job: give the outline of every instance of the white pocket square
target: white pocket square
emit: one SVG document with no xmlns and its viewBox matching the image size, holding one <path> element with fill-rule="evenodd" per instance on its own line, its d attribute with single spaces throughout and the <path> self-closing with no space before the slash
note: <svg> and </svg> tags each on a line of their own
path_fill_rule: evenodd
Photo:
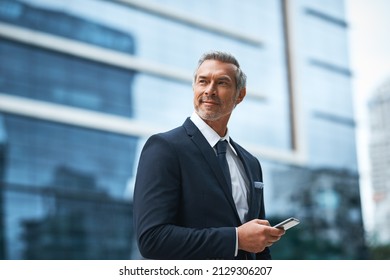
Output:
<svg viewBox="0 0 390 280">
<path fill-rule="evenodd" d="M 264 183 L 259 181 L 255 181 L 254 183 L 254 187 L 258 189 L 263 189 L 264 185 Z"/>
</svg>

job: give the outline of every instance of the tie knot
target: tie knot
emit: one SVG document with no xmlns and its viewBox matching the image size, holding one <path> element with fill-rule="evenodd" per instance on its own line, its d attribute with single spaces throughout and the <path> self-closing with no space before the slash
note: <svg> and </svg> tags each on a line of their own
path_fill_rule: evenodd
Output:
<svg viewBox="0 0 390 280">
<path fill-rule="evenodd" d="M 218 143 L 216 145 L 217 154 L 226 154 L 226 153 L 228 142 L 225 140 L 221 141 L 218 141 Z"/>
</svg>

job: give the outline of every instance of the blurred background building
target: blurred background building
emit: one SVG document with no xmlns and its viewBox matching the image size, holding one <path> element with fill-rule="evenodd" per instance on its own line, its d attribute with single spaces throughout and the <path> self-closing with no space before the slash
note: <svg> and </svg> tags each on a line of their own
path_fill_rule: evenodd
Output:
<svg viewBox="0 0 390 280">
<path fill-rule="evenodd" d="M 303 222 L 272 247 L 274 259 L 367 259 L 360 200 L 351 81 L 352 72 L 349 66 L 348 25 L 343 1 L 288 0 L 203 0 L 191 1 L 169 0 L 120 0 L 114 1 L 92 0 L 0 0 L 0 259 L 140 259 L 132 232 L 132 191 L 139 154 L 146 139 L 153 133 L 167 130 L 182 124 L 192 112 L 192 74 L 200 55 L 207 50 L 222 50 L 234 53 L 248 77 L 248 93 L 245 101 L 236 108 L 229 126 L 232 137 L 258 157 L 263 165 L 267 214 L 273 224 L 293 215 Z"/>
<path fill-rule="evenodd" d="M 388 80 L 378 87 L 377 91 L 373 93 L 369 103 L 370 129 L 370 146 L 371 168 L 371 176 L 372 182 L 375 214 L 374 219 L 374 223 L 373 242 L 384 245 L 390 243 L 390 121 L 390 80 Z"/>
</svg>

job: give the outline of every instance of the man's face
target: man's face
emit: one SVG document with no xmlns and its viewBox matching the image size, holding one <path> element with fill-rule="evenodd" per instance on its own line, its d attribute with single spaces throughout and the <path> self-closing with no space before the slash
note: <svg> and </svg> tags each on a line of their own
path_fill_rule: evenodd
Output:
<svg viewBox="0 0 390 280">
<path fill-rule="evenodd" d="M 199 116 L 204 120 L 213 121 L 219 120 L 222 116 L 227 122 L 236 104 L 241 102 L 245 94 L 245 90 L 242 90 L 238 95 L 236 88 L 236 79 L 235 75 L 237 67 L 234 64 L 226 63 L 215 60 L 205 60 L 200 66 L 197 71 L 193 88 L 194 92 L 194 107 Z"/>
</svg>

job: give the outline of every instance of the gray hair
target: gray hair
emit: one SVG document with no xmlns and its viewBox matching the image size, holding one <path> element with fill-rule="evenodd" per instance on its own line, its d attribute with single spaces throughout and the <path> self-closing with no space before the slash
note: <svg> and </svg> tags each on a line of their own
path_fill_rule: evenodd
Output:
<svg viewBox="0 0 390 280">
<path fill-rule="evenodd" d="M 236 85 L 237 95 L 240 91 L 240 90 L 246 87 L 246 75 L 241 69 L 239 64 L 237 60 L 232 54 L 224 52 L 218 51 L 210 51 L 212 52 L 207 52 L 202 55 L 199 60 L 198 63 L 197 67 L 194 73 L 193 82 L 194 83 L 195 83 L 197 76 L 197 71 L 203 62 L 207 60 L 214 60 L 226 63 L 230 63 L 235 65 L 237 67 L 236 74 Z"/>
</svg>

